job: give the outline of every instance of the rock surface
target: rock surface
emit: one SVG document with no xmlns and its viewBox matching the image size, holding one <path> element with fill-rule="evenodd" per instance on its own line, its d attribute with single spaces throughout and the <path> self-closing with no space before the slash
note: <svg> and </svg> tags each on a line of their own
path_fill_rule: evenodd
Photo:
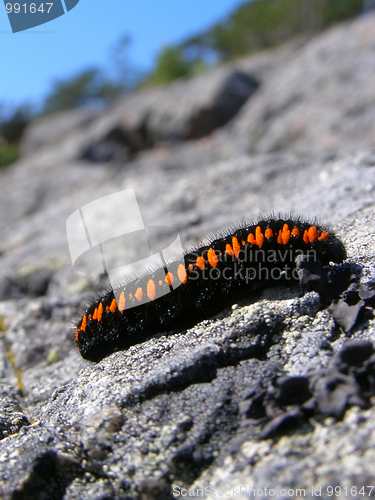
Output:
<svg viewBox="0 0 375 500">
<path fill-rule="evenodd" d="M 235 119 L 230 134 L 237 138 L 235 148 L 254 153 L 261 153 L 288 150 L 303 153 L 311 151 L 331 152 L 338 149 L 353 150 L 359 147 L 375 147 L 374 123 L 375 117 L 375 48 L 373 35 L 375 26 L 374 15 L 364 16 L 353 23 L 346 23 L 319 36 L 304 45 L 279 69 L 270 74 L 266 82 L 262 82 L 260 87 L 254 98 L 248 101 Z"/>
<path fill-rule="evenodd" d="M 55 146 L 62 142 L 67 140 L 70 135 L 74 135 L 82 128 L 86 129 L 89 124 L 94 118 L 98 116 L 98 112 L 88 109 L 74 109 L 65 112 L 46 117 L 39 118 L 32 123 L 32 126 L 28 127 L 23 138 L 23 154 L 28 154 L 39 150 L 44 147 L 53 145 Z"/>
<path fill-rule="evenodd" d="M 229 66 L 212 70 L 192 80 L 181 79 L 164 88 L 145 89 L 126 95 L 107 112 L 92 124 L 86 132 L 81 151 L 82 157 L 92 162 L 101 162 L 115 159 L 122 160 L 141 150 L 147 149 L 166 141 L 182 141 L 204 137 L 216 129 L 226 124 L 257 89 L 259 85 L 257 80 L 250 75 Z"/>
<path fill-rule="evenodd" d="M 375 166 L 373 100 L 375 48 L 375 16 L 367 16 L 333 29 L 309 41 L 304 40 L 239 62 L 236 68 L 259 82 L 260 87 L 230 122 L 201 139 L 165 144 L 165 128 L 156 124 L 154 142 L 149 150 L 95 162 L 82 158 L 83 146 L 94 143 L 92 130 L 122 113 L 123 102 L 105 114 L 85 120 L 80 112 L 53 117 L 52 121 L 33 125 L 26 137 L 25 156 L 0 173 L 0 495 L 2 499 L 169 499 L 185 495 L 183 488 L 197 497 L 216 498 L 226 492 L 248 499 L 251 487 L 258 490 L 257 496 L 285 498 L 282 488 L 291 489 L 289 498 L 318 496 L 330 497 L 330 487 L 341 487 L 341 497 L 363 498 L 360 488 L 369 496 L 375 479 L 373 470 L 375 425 L 374 395 L 375 338 L 374 303 L 370 286 L 353 328 L 346 332 L 338 326 L 317 293 L 279 285 L 259 292 L 215 318 L 173 335 L 161 334 L 123 352 L 114 353 L 95 365 L 81 359 L 73 342 L 72 323 L 91 294 L 108 286 L 102 275 L 83 276 L 74 271 L 69 256 L 65 225 L 70 214 L 89 202 L 126 188 L 134 188 L 145 225 L 165 225 L 177 228 L 185 246 L 240 220 L 257 218 L 260 213 L 287 212 L 321 220 L 332 226 L 347 248 L 348 266 L 362 285 L 375 279 Z M 288 127 L 297 118 L 305 123 L 304 133 L 293 137 Z M 201 102 L 200 110 L 212 105 L 213 85 Z M 307 109 L 314 109 L 323 119 L 310 119 Z M 233 74 L 232 66 L 217 73 Z M 171 122 L 182 117 L 171 112 Z M 355 114 L 346 112 L 359 104 Z M 280 143 L 279 130 L 286 132 Z"/>
</svg>

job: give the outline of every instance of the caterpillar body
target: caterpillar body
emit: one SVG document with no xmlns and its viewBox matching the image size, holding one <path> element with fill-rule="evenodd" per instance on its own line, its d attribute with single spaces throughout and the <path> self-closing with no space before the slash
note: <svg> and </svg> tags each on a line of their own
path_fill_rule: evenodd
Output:
<svg viewBox="0 0 375 500">
<path fill-rule="evenodd" d="M 253 224 L 245 224 L 210 241 L 196 250 L 186 253 L 183 259 L 167 265 L 168 269 L 162 267 L 115 290 L 111 289 L 92 303 L 84 312 L 75 330 L 75 341 L 82 356 L 89 360 L 98 361 L 112 352 L 125 349 L 144 340 L 153 334 L 186 329 L 203 320 L 212 317 L 261 286 L 273 286 L 280 280 L 298 280 L 295 261 L 297 255 L 306 255 L 326 266 L 329 262 L 340 263 L 347 257 L 343 243 L 330 231 L 317 224 L 289 218 L 274 218 L 270 217 Z"/>
</svg>

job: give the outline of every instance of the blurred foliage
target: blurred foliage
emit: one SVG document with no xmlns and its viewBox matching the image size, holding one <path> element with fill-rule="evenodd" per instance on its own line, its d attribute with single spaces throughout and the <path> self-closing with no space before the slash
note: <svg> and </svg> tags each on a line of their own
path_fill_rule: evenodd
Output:
<svg viewBox="0 0 375 500">
<path fill-rule="evenodd" d="M 175 47 L 168 47 L 159 55 L 154 72 L 147 78 L 146 83 L 157 84 L 170 82 L 181 76 L 190 76 L 196 73 L 196 68 L 206 67 L 213 62 L 217 63 L 226 62 L 251 53 L 279 45 L 295 36 L 304 34 L 311 35 L 320 31 L 337 22 L 355 17 L 368 8 L 368 0 L 252 0 L 243 4 L 238 8 L 224 21 L 215 25 L 208 30 L 196 36 L 190 38 Z"/>
<path fill-rule="evenodd" d="M 1 140 L 1 137 L 0 139 L 0 168 L 8 165 L 14 162 L 19 158 L 20 154 L 20 149 L 18 144 L 10 144 L 6 142 Z"/>
<path fill-rule="evenodd" d="M 105 70 L 97 68 L 89 68 L 82 71 L 71 77 L 56 81 L 53 85 L 52 89 L 44 102 L 42 114 L 46 114 L 84 106 L 90 106 L 103 107 L 109 104 L 120 95 L 127 91 L 132 90 L 143 76 L 129 60 L 128 52 L 131 41 L 129 35 L 123 35 L 109 50 L 109 55 L 110 67 Z"/>
<path fill-rule="evenodd" d="M 134 64 L 131 61 L 129 54 L 129 48 L 131 44 L 131 39 L 129 35 L 123 35 L 109 48 L 109 57 L 112 67 L 112 81 L 121 87 L 124 92 L 134 89 L 141 79 L 145 78 L 145 74 Z"/>
<path fill-rule="evenodd" d="M 6 109 L 6 107 L 3 103 L 0 107 L 0 167 L 2 167 L 12 163 L 18 159 L 20 152 L 18 145 L 22 137 L 24 130 L 33 117 L 33 112 L 31 106 L 27 104 L 22 104 L 14 108 Z"/>
<path fill-rule="evenodd" d="M 140 86 L 156 85 L 160 85 L 168 83 L 182 77 L 189 77 L 197 75 L 207 69 L 207 65 L 204 61 L 202 57 L 198 57 L 191 59 L 187 57 L 186 52 L 183 47 L 177 46 L 166 46 L 160 53 L 157 58 L 156 69 L 151 75 L 142 82 Z"/>
<path fill-rule="evenodd" d="M 156 85 L 162 84 L 166 82 L 174 80 L 180 77 L 189 75 L 189 65 L 184 59 L 184 55 L 182 49 L 178 47 L 167 46 L 158 56 L 156 65 L 157 65 L 156 71 L 152 74 L 148 80 L 148 83 Z"/>
<path fill-rule="evenodd" d="M 305 34 L 310 35 L 318 32 L 337 22 L 354 17 L 362 12 L 364 4 L 363 0 L 254 0 L 244 4 L 234 11 L 224 23 L 217 24 L 206 32 L 185 42 L 184 47 L 199 45 L 204 49 L 214 51 L 217 55 L 218 60 L 224 62 L 260 50 L 278 45 L 297 35 Z"/>
<path fill-rule="evenodd" d="M 94 68 L 92 69 L 87 69 L 79 73 L 72 78 L 71 77 L 55 82 L 51 91 L 44 103 L 43 114 L 59 111 L 67 110 L 73 108 L 90 105 L 93 106 L 97 105 L 101 106 L 107 104 L 122 93 L 123 89 L 121 85 L 113 83 L 106 78 L 99 69 Z"/>
<path fill-rule="evenodd" d="M 10 108 L 6 109 L 6 107 L 3 103 L 0 107 L 0 138 L 8 143 L 16 143 L 20 140 L 27 125 L 33 117 L 33 112 L 31 106 L 27 104 L 22 104 L 14 108 Z"/>
</svg>

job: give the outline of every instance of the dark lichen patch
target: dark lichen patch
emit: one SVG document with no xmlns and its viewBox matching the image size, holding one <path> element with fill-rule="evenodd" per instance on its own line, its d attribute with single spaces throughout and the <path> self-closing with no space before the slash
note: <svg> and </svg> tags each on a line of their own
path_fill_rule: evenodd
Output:
<svg viewBox="0 0 375 500">
<path fill-rule="evenodd" d="M 359 340 L 347 341 L 343 346 L 332 358 L 327 368 L 315 371 L 303 376 L 282 376 L 276 379 L 266 390 L 262 390 L 252 395 L 246 403 L 242 403 L 242 413 L 245 418 L 254 420 L 254 424 L 259 419 L 264 426 L 259 437 L 266 439 L 296 431 L 304 423 L 308 425 L 311 417 L 322 420 L 330 416 L 340 421 L 344 417 L 346 410 L 352 406 L 358 406 L 365 409 L 369 407 L 371 398 L 375 395 L 375 349 L 371 341 Z"/>
</svg>

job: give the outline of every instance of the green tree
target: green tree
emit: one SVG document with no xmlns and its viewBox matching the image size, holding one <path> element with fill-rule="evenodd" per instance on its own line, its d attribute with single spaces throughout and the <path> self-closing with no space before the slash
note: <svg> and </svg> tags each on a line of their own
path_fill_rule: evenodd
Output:
<svg viewBox="0 0 375 500">
<path fill-rule="evenodd" d="M 345 20 L 354 17 L 360 13 L 365 7 L 366 2 L 362 0 L 330 0 L 323 2 L 322 8 L 322 23 L 324 28 L 336 22 Z"/>
<path fill-rule="evenodd" d="M 180 77 L 186 76 L 190 76 L 190 66 L 185 59 L 182 48 L 178 47 L 167 46 L 159 53 L 157 60 L 156 69 L 146 81 L 146 83 L 157 85 L 168 83 Z"/>
<path fill-rule="evenodd" d="M 19 143 L 26 127 L 33 117 L 32 107 L 28 104 L 22 104 L 14 108 L 10 108 L 0 103 L 0 167 L 8 165 L 12 163 L 18 159 L 20 152 Z"/>
<path fill-rule="evenodd" d="M 337 22 L 354 17 L 362 11 L 364 6 L 364 0 L 252 0 L 241 5 L 223 22 L 215 25 L 204 33 L 187 40 L 182 44 L 185 50 L 193 47 L 202 51 L 207 50 L 216 53 L 218 61 L 227 61 L 259 50 L 277 45 L 299 34 L 309 34 L 317 32 Z"/>
<path fill-rule="evenodd" d="M 122 93 L 123 89 L 120 84 L 114 84 L 104 77 L 100 70 L 94 68 L 82 71 L 72 78 L 69 78 L 55 82 L 51 92 L 47 97 L 44 103 L 43 113 L 47 113 L 64 110 L 89 105 L 106 104 Z"/>
<path fill-rule="evenodd" d="M 7 107 L 4 105 L 0 106 L 0 137 L 9 144 L 14 144 L 19 142 L 26 127 L 33 117 L 33 113 L 31 105 L 27 104 L 21 104 L 16 107 L 6 110 Z"/>
</svg>

